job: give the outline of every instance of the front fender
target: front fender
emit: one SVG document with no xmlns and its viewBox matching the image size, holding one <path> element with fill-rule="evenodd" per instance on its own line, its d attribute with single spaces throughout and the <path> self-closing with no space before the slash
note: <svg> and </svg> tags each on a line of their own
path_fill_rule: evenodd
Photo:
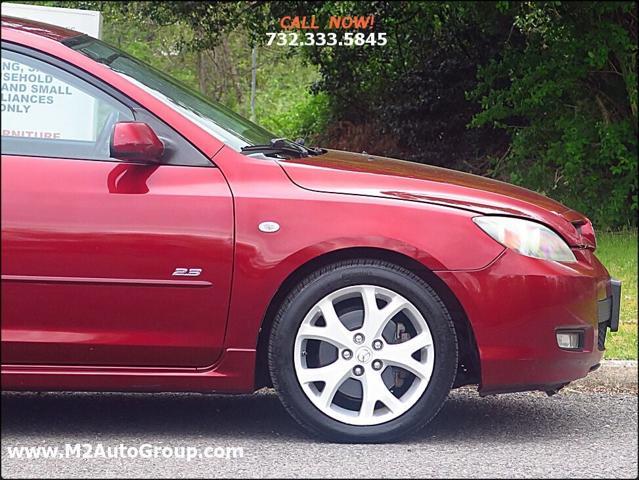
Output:
<svg viewBox="0 0 639 480">
<path fill-rule="evenodd" d="M 432 271 L 476 270 L 488 265 L 503 251 L 503 247 L 479 230 L 471 220 L 475 213 L 460 209 L 401 200 L 308 191 L 293 184 L 276 162 L 267 159 L 247 157 L 225 148 L 214 159 L 225 175 L 233 192 L 235 209 L 235 260 L 231 301 L 225 340 L 226 348 L 255 348 L 257 334 L 269 304 L 286 278 L 309 261 L 327 253 L 353 247 L 379 248 L 400 253 L 419 262 Z M 278 231 L 271 233 L 260 232 L 258 225 L 264 221 L 276 222 L 280 227 Z"/>
</svg>

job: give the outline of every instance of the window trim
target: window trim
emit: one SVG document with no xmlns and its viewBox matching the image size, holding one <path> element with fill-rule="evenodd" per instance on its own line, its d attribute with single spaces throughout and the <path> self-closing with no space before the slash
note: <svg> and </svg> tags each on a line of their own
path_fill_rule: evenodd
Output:
<svg viewBox="0 0 639 480">
<path fill-rule="evenodd" d="M 170 133 L 169 141 L 179 148 L 185 147 L 195 151 L 198 155 L 184 155 L 177 161 L 170 163 L 159 163 L 163 166 L 175 166 L 210 167 L 217 168 L 214 162 L 190 141 L 171 126 L 143 107 L 130 97 L 86 71 L 66 61 L 42 51 L 33 49 L 20 44 L 2 40 L 1 45 L 2 50 L 6 50 L 17 54 L 26 56 L 57 68 L 97 89 L 110 98 L 123 105 L 130 110 L 136 120 L 141 112 L 153 129 L 157 129 Z M 3 155 L 20 156 L 38 158 L 57 158 L 71 160 L 95 161 L 117 163 L 137 163 L 111 158 L 100 159 L 90 158 L 71 158 L 56 156 L 48 156 L 28 155 L 9 153 Z"/>
</svg>

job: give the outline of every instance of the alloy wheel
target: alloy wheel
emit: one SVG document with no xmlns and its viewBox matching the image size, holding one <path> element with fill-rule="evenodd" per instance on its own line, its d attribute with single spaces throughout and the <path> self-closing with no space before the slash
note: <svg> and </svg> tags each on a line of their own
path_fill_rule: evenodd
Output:
<svg viewBox="0 0 639 480">
<path fill-rule="evenodd" d="M 428 323 L 418 309 L 403 296 L 387 288 L 373 285 L 356 285 L 339 289 L 324 297 L 309 310 L 296 334 L 294 349 L 294 364 L 297 380 L 307 398 L 323 413 L 336 420 L 351 425 L 376 425 L 393 420 L 408 411 L 421 397 L 428 385 L 434 368 L 435 349 Z"/>
</svg>

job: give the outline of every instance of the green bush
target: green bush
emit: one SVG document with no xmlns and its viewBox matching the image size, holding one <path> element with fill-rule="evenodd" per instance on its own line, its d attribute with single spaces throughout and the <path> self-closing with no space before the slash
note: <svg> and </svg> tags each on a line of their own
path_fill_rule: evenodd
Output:
<svg viewBox="0 0 639 480">
<path fill-rule="evenodd" d="M 479 69 L 479 83 L 469 98 L 480 100 L 483 110 L 474 117 L 473 126 L 491 125 L 509 130 L 512 140 L 511 148 L 501 168 L 508 180 L 542 192 L 588 214 L 598 226 L 617 227 L 636 224 L 637 196 L 637 143 L 636 6 L 627 2 L 575 3 L 518 3 L 505 9 L 517 30 L 497 57 Z"/>
<path fill-rule="evenodd" d="M 304 138 L 307 145 L 314 142 L 320 132 L 324 131 L 329 121 L 330 115 L 329 103 L 326 94 L 322 93 L 314 95 L 307 91 L 297 99 L 286 103 L 282 108 L 277 111 L 261 113 L 258 118 L 262 126 L 281 136 L 293 139 Z"/>
</svg>

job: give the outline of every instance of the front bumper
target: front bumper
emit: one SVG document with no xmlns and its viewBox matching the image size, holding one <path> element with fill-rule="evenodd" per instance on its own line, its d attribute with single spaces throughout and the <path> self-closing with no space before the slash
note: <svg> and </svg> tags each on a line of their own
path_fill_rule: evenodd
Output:
<svg viewBox="0 0 639 480">
<path fill-rule="evenodd" d="M 497 260 L 482 270 L 466 272 L 436 272 L 451 289 L 463 307 L 473 329 L 480 359 L 481 381 L 479 389 L 481 394 L 531 390 L 550 391 L 586 375 L 598 366 L 602 358 L 607 328 L 616 331 L 619 321 L 620 283 L 610 279 L 609 274 L 590 250 L 574 250 L 578 263 L 565 264 L 526 257 L 507 249 Z M 559 329 L 583 332 L 583 341 L 578 350 L 564 350 L 557 345 L 556 333 Z"/>
</svg>

